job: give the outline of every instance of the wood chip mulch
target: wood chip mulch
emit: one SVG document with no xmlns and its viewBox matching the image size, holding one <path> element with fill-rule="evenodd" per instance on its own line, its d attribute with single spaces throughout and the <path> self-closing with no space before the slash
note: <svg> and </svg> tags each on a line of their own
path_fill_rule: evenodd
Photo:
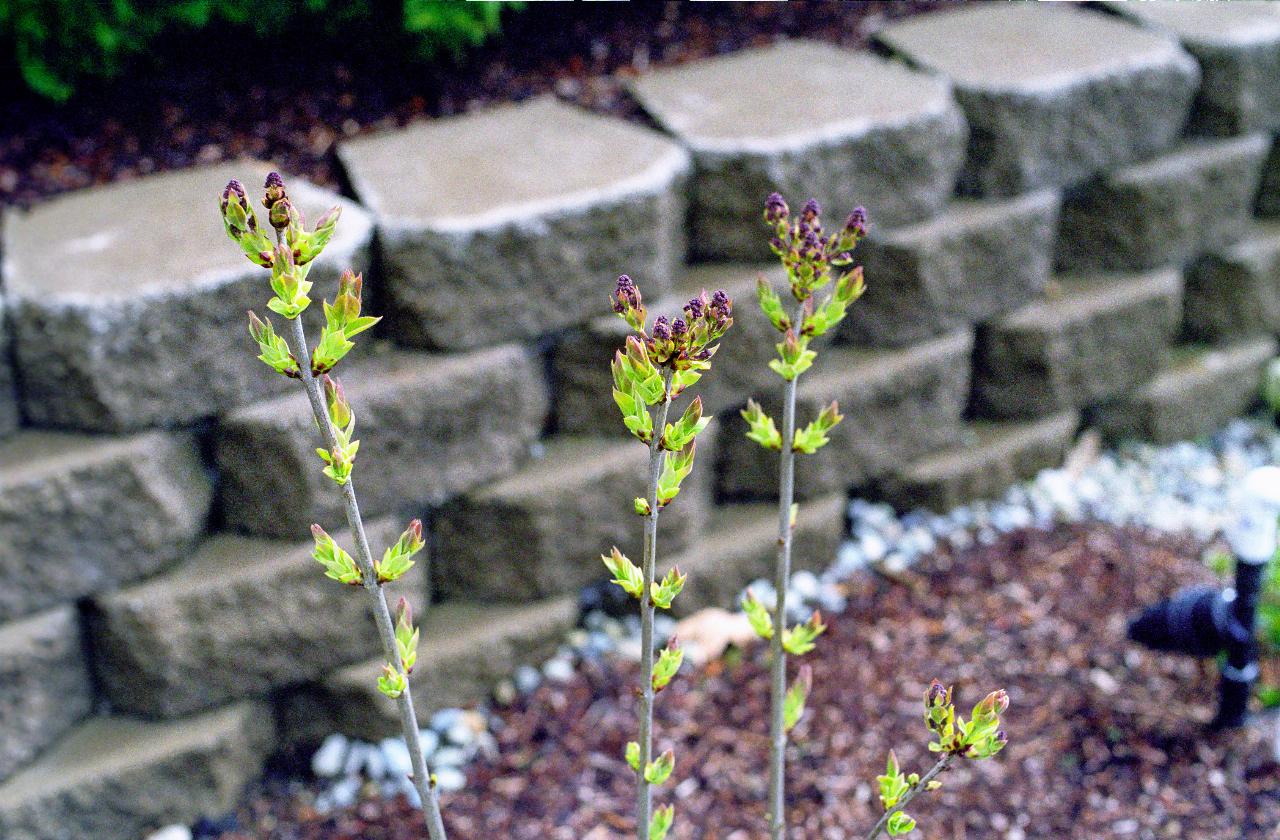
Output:
<svg viewBox="0 0 1280 840">
<path fill-rule="evenodd" d="M 919 837 L 940 840 L 971 838 L 1155 838 L 1280 840 L 1280 774 L 1265 725 L 1219 734 L 1204 727 L 1213 713 L 1217 675 L 1212 664 L 1147 652 L 1125 641 L 1126 620 L 1136 611 L 1186 585 L 1211 580 L 1191 541 L 1097 525 L 1013 533 L 992 546 L 927 558 L 910 586 L 867 577 L 851 585 L 849 610 L 828 618 L 830 628 L 811 656 L 816 683 L 808 714 L 795 731 L 789 771 L 791 838 L 817 840 L 863 837 L 878 816 L 872 785 L 891 746 L 906 766 L 924 771 L 930 764 L 918 697 L 933 676 L 954 684 L 964 711 L 990 688 L 1005 687 L 1013 700 L 1005 720 L 1011 743 L 996 760 L 962 765 L 946 775 L 943 789 L 918 800 Z M 599 840 L 629 836 L 634 787 L 621 753 L 634 731 L 634 667 L 612 661 L 585 664 L 569 685 L 543 687 L 502 714 L 500 759 L 470 767 L 468 790 L 444 798 L 451 840 Z M 767 685 L 762 645 L 693 673 L 683 673 L 659 698 L 658 747 L 676 749 L 676 772 L 656 799 L 676 802 L 678 840 L 746 840 L 761 837 L 765 781 Z M 243 808 L 239 829 L 223 839 L 394 840 L 421 836 L 419 824 L 405 802 L 366 801 L 339 815 L 317 816 L 294 798 L 261 796 Z"/>
</svg>

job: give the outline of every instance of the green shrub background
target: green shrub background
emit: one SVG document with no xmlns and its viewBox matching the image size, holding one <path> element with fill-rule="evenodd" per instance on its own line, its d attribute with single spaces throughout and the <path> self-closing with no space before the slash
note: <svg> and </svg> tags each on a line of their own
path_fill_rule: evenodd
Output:
<svg viewBox="0 0 1280 840">
<path fill-rule="evenodd" d="M 477 3 L 424 0 L 0 0 L 0 48 L 11 58 L 25 83 L 38 94 L 56 101 L 67 101 L 84 80 L 116 77 L 134 61 L 143 61 L 162 38 L 189 33 L 220 23 L 239 35 L 224 45 L 228 73 L 253 66 L 255 50 L 270 49 L 271 37 L 288 38 L 292 28 L 320 29 L 335 52 L 348 48 L 396 50 L 407 59 L 431 60 L 445 54 L 454 59 L 499 31 L 504 10 L 522 3 Z"/>
</svg>

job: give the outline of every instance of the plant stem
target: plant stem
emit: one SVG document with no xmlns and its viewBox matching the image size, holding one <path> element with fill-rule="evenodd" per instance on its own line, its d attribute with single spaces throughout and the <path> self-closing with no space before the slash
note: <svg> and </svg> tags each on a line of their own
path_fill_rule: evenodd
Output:
<svg viewBox="0 0 1280 840">
<path fill-rule="evenodd" d="M 782 642 L 786 624 L 786 598 L 790 579 L 792 538 L 791 513 L 794 496 L 794 453 L 797 377 L 785 382 L 780 461 L 778 549 L 775 567 L 775 606 L 773 614 L 773 635 L 770 641 L 771 693 L 769 816 L 770 840 L 783 840 L 786 828 L 785 809 L 785 756 L 787 741 L 785 722 L 785 709 L 787 658 Z M 804 314 L 804 301 L 797 305 L 792 322 L 795 329 L 801 327 Z"/>
<path fill-rule="evenodd" d="M 664 373 L 664 397 L 658 409 L 652 437 L 649 443 L 650 456 L 646 499 L 649 505 L 649 514 L 645 519 L 642 571 L 643 575 L 643 587 L 640 599 L 641 623 L 641 681 L 639 727 L 640 756 L 637 789 L 637 840 L 648 840 L 652 811 L 652 788 L 644 777 L 644 770 L 652 758 L 652 738 L 654 695 L 652 676 L 654 661 L 654 647 L 653 642 L 655 609 L 652 600 L 652 587 L 656 577 L 656 546 L 659 509 L 657 500 L 658 484 L 666 454 L 660 447 L 671 402 L 670 389 L 673 372 L 669 370 Z"/>
<path fill-rule="evenodd" d="M 356 542 L 355 558 L 361 570 L 364 588 L 371 603 L 385 658 L 398 671 L 404 674 L 404 668 L 395 639 L 394 622 L 375 572 L 373 559 L 358 504 L 353 483 L 350 479 L 340 487 L 345 503 L 347 520 Z M 409 750 L 413 772 L 413 781 L 421 800 L 430 840 L 445 840 L 446 836 L 436 791 L 423 754 L 416 714 L 410 690 L 406 681 L 405 689 L 397 699 L 404 739 Z M 301 316 L 291 319 L 293 339 L 291 350 L 298 362 L 302 381 L 315 418 L 327 447 L 334 450 L 337 444 L 335 434 L 329 419 L 319 381 L 311 372 L 309 352 Z"/>
<path fill-rule="evenodd" d="M 885 828 L 893 815 L 905 809 L 917 795 L 926 790 L 928 785 L 936 776 L 949 767 L 950 763 L 955 755 L 951 753 L 947 753 L 940 758 L 936 764 L 891 808 L 885 813 L 864 840 L 876 840 Z"/>
</svg>

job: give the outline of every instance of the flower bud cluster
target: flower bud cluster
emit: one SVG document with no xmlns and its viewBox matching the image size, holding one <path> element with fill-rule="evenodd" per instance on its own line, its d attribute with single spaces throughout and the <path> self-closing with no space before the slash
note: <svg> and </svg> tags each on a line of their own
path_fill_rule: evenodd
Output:
<svg viewBox="0 0 1280 840">
<path fill-rule="evenodd" d="M 841 229 L 831 236 L 824 235 L 817 202 L 811 199 L 794 220 L 783 198 L 775 192 L 768 198 L 764 215 L 766 223 L 772 226 L 776 235 L 771 241 L 771 248 L 779 257 L 786 271 L 791 295 L 797 303 L 795 311 L 789 312 L 780 295 L 761 277 L 757 287 L 757 295 L 762 311 L 784 338 L 777 346 L 779 358 L 770 363 L 771 368 L 786 380 L 793 380 L 810 367 L 816 355 L 809 347 L 810 339 L 823 335 L 840 323 L 846 315 L 848 306 L 861 295 L 864 289 L 863 273 L 860 266 L 836 277 L 834 270 L 852 263 L 851 251 L 866 234 L 866 214 L 862 208 L 855 209 Z M 821 304 L 815 304 L 814 294 L 832 283 L 834 278 L 834 287 Z"/>
<path fill-rule="evenodd" d="M 792 217 L 785 201 L 779 193 L 772 193 L 767 200 L 763 218 L 773 229 L 775 235 L 770 241 L 771 250 L 778 255 L 787 271 L 793 295 L 797 301 L 803 301 L 831 281 L 831 269 L 849 265 L 852 261 L 851 251 L 866 234 L 867 217 L 863 207 L 855 208 L 838 231 L 830 235 L 824 234 L 818 201 L 810 198 L 796 217 Z"/>
<path fill-rule="evenodd" d="M 901 809 L 919 792 L 935 790 L 942 784 L 934 778 L 954 758 L 982 759 L 992 757 L 1007 744 L 1007 736 L 1001 728 L 1000 716 L 1009 707 L 1009 698 L 1004 690 L 993 691 L 977 704 L 967 722 L 956 714 L 951 689 L 934 680 L 924 694 L 924 717 L 926 725 L 935 738 L 929 745 L 930 751 L 943 754 L 939 764 L 925 777 L 928 781 L 924 783 L 918 773 L 905 774 L 901 769 L 895 752 L 890 751 L 885 774 L 877 777 L 882 805 L 886 813 L 884 828 L 892 838 L 913 831 L 917 821 Z"/>
<path fill-rule="evenodd" d="M 649 444 L 655 432 L 650 406 L 668 402 L 698 381 L 711 365 L 711 359 L 719 346 L 718 342 L 732 325 L 732 302 L 722 289 L 708 296 L 705 291 L 684 305 L 682 317 L 658 317 L 646 333 L 647 316 L 640 291 L 629 276 L 621 275 L 611 298 L 613 308 L 637 333 L 628 337 L 624 350 L 617 351 L 611 366 L 614 382 L 613 397 L 622 413 L 624 425 L 639 440 Z M 659 446 L 669 451 L 685 450 L 710 420 L 703 417 L 701 399 L 695 399 L 678 422 L 665 425 Z"/>
</svg>

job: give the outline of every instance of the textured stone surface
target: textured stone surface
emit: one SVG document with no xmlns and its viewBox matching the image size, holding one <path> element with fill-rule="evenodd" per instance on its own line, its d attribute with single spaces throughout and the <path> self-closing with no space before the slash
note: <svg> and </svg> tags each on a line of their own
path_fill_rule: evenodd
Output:
<svg viewBox="0 0 1280 840">
<path fill-rule="evenodd" d="M 16 431 L 20 421 L 12 360 L 11 336 L 6 317 L 6 307 L 5 298 L 0 293 L 0 439 Z"/>
<path fill-rule="evenodd" d="M 902 225 L 933 215 L 951 193 L 965 144 L 965 124 L 944 83 L 867 53 L 855 53 L 826 44 L 798 41 L 734 53 L 647 74 L 630 83 L 631 91 L 652 116 L 691 150 L 695 164 L 691 251 L 698 256 L 749 260 L 769 257 L 766 230 L 760 220 L 765 197 L 776 189 L 797 205 L 812 196 L 839 219 L 861 203 L 875 223 Z"/>
<path fill-rule="evenodd" d="M 649 286 L 667 282 L 684 256 L 684 182 L 689 168 L 688 153 L 662 135 L 621 121 L 600 117 L 546 97 L 465 116 L 430 121 L 399 131 L 342 143 L 338 153 L 357 195 L 375 211 L 387 280 L 386 299 L 396 337 L 416 345 L 449 349 L 470 348 L 517 338 L 532 338 L 585 320 L 598 310 L 621 267 Z"/>
<path fill-rule="evenodd" d="M 508 345 L 467 354 L 443 355 L 398 351 L 369 358 L 341 372 L 342 380 L 356 416 L 357 436 L 362 442 L 354 474 L 362 510 L 366 516 L 376 516 L 410 506 L 440 503 L 463 491 L 511 473 L 528 459 L 528 445 L 538 437 L 548 410 L 545 378 L 539 361 L 527 349 Z M 227 524 L 236 530 L 294 540 L 314 522 L 336 525 L 344 520 L 341 493 L 325 475 L 313 448 L 320 442 L 306 397 L 299 387 L 294 393 L 247 407 L 228 416 L 218 427 L 216 460 L 222 475 L 220 493 Z"/>
<path fill-rule="evenodd" d="M 445 597 L 515 601 L 574 592 L 585 584 L 608 576 L 599 558 L 614 545 L 634 559 L 640 557 L 643 520 L 632 511 L 632 499 L 644 495 L 648 461 L 648 448 L 634 439 L 597 439 L 564 437 L 548 440 L 545 455 L 509 478 L 461 496 L 435 513 L 431 524 L 439 561 L 433 569 L 433 582 Z M 687 545 L 707 514 L 714 437 L 710 429 L 699 438 L 694 470 L 684 483 L 679 496 L 660 515 L 660 535 L 667 552 Z"/>
<path fill-rule="evenodd" d="M 687 393 L 701 396 L 706 413 L 714 413 L 744 402 L 748 397 L 776 383 L 777 377 L 766 365 L 775 357 L 778 334 L 757 306 L 756 279 L 763 274 L 781 289 L 782 271 L 777 265 L 700 265 L 685 271 L 672 295 L 645 304 L 651 320 L 659 315 L 677 314 L 688 299 L 702 290 L 725 289 L 734 302 L 734 324 L 714 359 L 712 370 Z M 615 352 L 623 347 L 630 329 L 619 316 L 611 314 L 599 317 L 561 337 L 551 353 L 554 387 L 554 420 L 557 433 L 621 436 L 628 435 L 612 397 L 613 384 L 610 363 Z"/>
<path fill-rule="evenodd" d="M 1210 252 L 1195 262 L 1187 271 L 1184 307 L 1184 323 L 1188 334 L 1197 339 L 1218 343 L 1253 334 L 1280 334 L 1280 220 L 1257 223 L 1248 228 L 1245 236 L 1233 245 Z"/>
<path fill-rule="evenodd" d="M 198 458 L 195 443 L 190 436 L 155 432 L 120 438 L 102 438 L 42 432 L 22 432 L 0 443 L 0 581 L 0 621 L 115 587 L 154 573 L 182 554 L 203 528 L 211 497 L 210 482 Z"/>
<path fill-rule="evenodd" d="M 880 30 L 876 39 L 914 63 L 949 78 L 970 125 L 968 157 L 960 181 L 965 192 L 1008 196 L 1039 187 L 1066 185 L 1113 166 L 1144 158 L 1168 146 L 1183 128 L 1199 77 L 1197 63 L 1171 39 L 1116 19 L 1076 9 L 1020 4 L 978 4 L 946 13 L 915 17 Z"/>
<path fill-rule="evenodd" d="M 1169 153 L 1146 161 L 1114 170 L 1068 192 L 1062 208 L 1056 263 L 1060 269 L 1082 271 L 1141 269 L 1184 264 L 1203 250 L 1234 241 L 1247 229 L 1269 141 L 1263 134 L 1230 139 L 1191 141 Z"/>
<path fill-rule="evenodd" d="M 1258 401 L 1263 368 L 1277 354 L 1277 342 L 1268 335 L 1218 348 L 1179 348 L 1172 363 L 1146 384 L 1097 412 L 1096 422 L 1112 438 L 1137 436 L 1161 444 L 1190 439 L 1214 432 L 1231 419 L 1242 415 Z"/>
<path fill-rule="evenodd" d="M 311 557 L 312 543 L 279 543 L 226 535 L 214 537 L 195 551 L 189 560 L 162 575 L 98 599 L 91 627 L 98 672 L 106 695 L 119 712 L 154 717 L 175 717 L 299 683 L 359 660 L 378 650 L 379 640 L 365 593 L 324 577 L 321 567 Z M 403 594 L 420 612 L 426 601 L 425 551 L 407 575 L 386 590 L 392 603 Z M 371 548 L 377 558 L 398 537 L 404 522 L 381 520 L 367 525 Z M 345 528 L 330 531 L 348 552 L 356 549 Z"/>
<path fill-rule="evenodd" d="M 964 442 L 955 448 L 930 455 L 909 464 L 877 486 L 877 495 L 901 510 L 926 508 L 942 513 L 973 500 L 999 498 L 1013 483 L 1033 477 L 1042 469 L 1059 466 L 1072 441 L 1080 419 L 1074 411 L 1067 411 L 1038 420 L 1021 422 L 975 422 L 966 431 Z"/>
<path fill-rule="evenodd" d="M 539 665 L 552 655 L 577 620 L 577 598 L 568 596 L 516 606 L 452 602 L 431 607 L 422 621 L 419 660 L 410 679 L 420 723 L 425 726 L 431 714 L 442 708 L 476 706 L 489 698 L 496 683 L 507 678 L 522 664 Z M 400 725 L 396 703 L 377 692 L 376 681 L 383 664 L 381 659 L 361 663 L 332 673 L 318 683 L 283 696 L 277 706 L 283 743 L 315 743 L 333 731 L 364 739 L 399 735 Z"/>
<path fill-rule="evenodd" d="M 1263 166 L 1263 171 L 1255 208 L 1258 215 L 1266 217 L 1280 217 L 1280 136 L 1276 136 L 1273 140 L 1269 154 Z"/>
<path fill-rule="evenodd" d="M 863 266 L 868 287 L 861 298 L 850 308 L 840 333 L 846 341 L 865 346 L 902 346 L 961 328 L 1015 309 L 1038 298 L 1049 280 L 1059 204 L 1057 192 L 1044 190 L 1009 200 L 956 201 L 933 220 L 905 228 L 875 230 L 858 248 L 855 255 Z"/>
<path fill-rule="evenodd" d="M 688 548 L 662 563 L 659 573 L 674 565 L 689 576 L 685 587 L 672 606 L 672 614 L 680 618 L 707 607 L 733 608 L 740 591 L 757 578 L 772 578 L 777 552 L 778 512 L 775 503 L 754 503 L 719 507 L 713 514 L 706 533 Z M 793 535 L 792 554 L 793 570 L 823 571 L 834 562 L 837 550 L 847 534 L 847 497 L 843 494 L 833 494 L 800 504 Z"/>
<path fill-rule="evenodd" d="M 1112 3 L 1108 8 L 1176 37 L 1200 64 L 1202 77 L 1193 112 L 1193 125 L 1198 132 L 1227 135 L 1280 127 L 1280 9 L 1270 2 L 1190 3 L 1154 3 Z"/>
<path fill-rule="evenodd" d="M 964 330 L 903 349 L 870 351 L 823 347 L 812 369 L 801 377 L 797 390 L 797 423 L 803 427 L 834 399 L 847 419 L 832 430 L 829 443 L 815 455 L 799 455 L 796 464 L 796 497 L 811 498 L 856 487 L 897 467 L 900 463 L 957 443 L 968 390 L 972 333 Z M 731 499 L 759 499 L 777 496 L 778 453 L 763 449 L 745 438 L 746 425 L 735 412 L 725 417 L 719 439 L 721 445 L 716 467 L 719 494 Z M 759 400 L 769 414 L 780 422 L 781 379 Z"/>
<path fill-rule="evenodd" d="M 1109 399 L 1149 379 L 1163 363 L 1180 317 L 1182 277 L 1176 269 L 1164 269 L 1145 273 L 1059 277 L 1054 298 L 1021 309 L 978 330 L 974 370 L 974 407 L 982 417 L 1036 417 Z"/>
<path fill-rule="evenodd" d="M 242 704 L 186 720 L 150 724 L 127 718 L 95 718 L 78 727 L 32 766 L 0 786 L 0 836 L 12 840 L 135 840 L 174 822 L 188 824 L 202 816 L 224 813 L 233 806 L 243 787 L 257 776 L 273 739 L 270 710 L 256 704 Z"/>
<path fill-rule="evenodd" d="M 217 198 L 228 179 L 236 176 L 255 188 L 266 174 L 267 165 L 248 161 L 160 175 L 68 194 L 6 219 L 4 242 L 6 280 L 25 414 L 32 424 L 111 431 L 191 422 L 289 384 L 257 361 L 246 334 L 245 310 L 266 311 L 268 271 L 249 262 L 226 236 L 217 213 Z M 342 268 L 366 269 L 373 225 L 367 213 L 351 202 L 296 179 L 289 181 L 291 196 L 310 221 L 335 203 L 344 207 L 337 233 L 311 272 L 316 296 L 333 296 L 332 282 Z"/>
<path fill-rule="evenodd" d="M 79 622 L 74 608 L 63 607 L 0 626 L 0 783 L 30 761 L 89 712 L 92 700 L 92 687 L 82 648 Z"/>
</svg>

